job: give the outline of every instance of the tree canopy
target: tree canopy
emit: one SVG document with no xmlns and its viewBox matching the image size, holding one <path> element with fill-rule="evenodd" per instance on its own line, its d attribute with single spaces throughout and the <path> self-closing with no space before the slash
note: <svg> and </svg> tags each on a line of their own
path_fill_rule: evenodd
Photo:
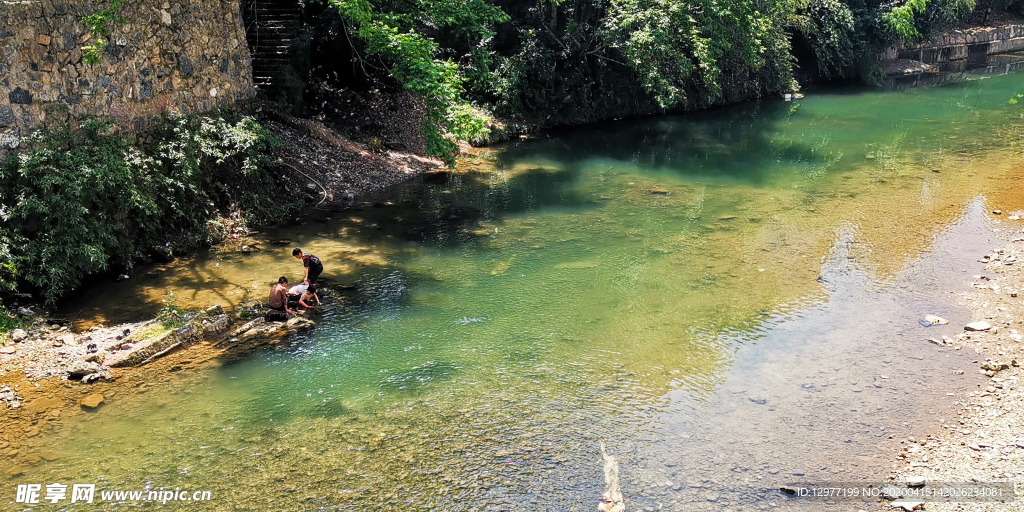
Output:
<svg viewBox="0 0 1024 512">
<path fill-rule="evenodd" d="M 892 43 L 915 42 L 963 21 L 974 9 L 974 0 L 908 0 L 901 2 L 874 0 L 549 0 L 324 0 L 337 15 L 360 60 L 373 61 L 372 72 L 394 81 L 424 101 L 427 119 L 424 128 L 430 153 L 451 160 L 456 140 L 469 139 L 485 133 L 489 115 L 540 125 L 575 124 L 603 118 L 698 108 L 797 89 L 794 76 L 812 74 L 826 78 L 867 76 L 876 54 Z"/>
</svg>

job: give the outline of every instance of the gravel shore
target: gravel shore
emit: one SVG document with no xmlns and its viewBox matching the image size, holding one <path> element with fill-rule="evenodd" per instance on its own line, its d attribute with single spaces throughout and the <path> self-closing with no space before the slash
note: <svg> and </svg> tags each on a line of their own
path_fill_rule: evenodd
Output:
<svg viewBox="0 0 1024 512">
<path fill-rule="evenodd" d="M 937 430 L 920 439 L 908 438 L 901 441 L 902 448 L 892 462 L 894 484 L 925 481 L 922 490 L 937 490 L 945 483 L 961 482 L 982 488 L 995 488 L 1002 484 L 1004 491 L 1015 488 L 1016 498 L 1006 501 L 965 500 L 921 503 L 916 499 L 884 503 L 878 510 L 911 510 L 981 512 L 1024 511 L 1024 484 L 1024 391 L 1020 386 L 1021 366 L 1024 362 L 1024 277 L 1024 240 L 1020 230 L 1021 222 L 1018 215 L 1011 215 L 1000 225 L 1013 227 L 1000 232 L 1009 235 L 1005 244 L 980 257 L 985 266 L 984 274 L 972 276 L 972 291 L 960 294 L 960 303 L 970 309 L 974 322 L 964 326 L 964 332 L 954 337 L 929 340 L 952 350 L 974 351 L 977 355 L 975 369 L 987 379 L 974 390 L 965 390 L 959 402 L 956 417 L 945 419 Z"/>
</svg>

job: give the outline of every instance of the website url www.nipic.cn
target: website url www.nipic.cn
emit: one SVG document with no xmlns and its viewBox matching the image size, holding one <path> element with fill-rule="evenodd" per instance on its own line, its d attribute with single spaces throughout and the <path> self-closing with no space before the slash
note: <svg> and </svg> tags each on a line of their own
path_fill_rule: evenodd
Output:
<svg viewBox="0 0 1024 512">
<path fill-rule="evenodd" d="M 15 503 L 35 504 L 48 502 L 54 504 L 66 501 L 70 503 L 94 503 L 96 499 L 96 484 L 74 484 L 70 485 L 58 483 L 44 485 L 40 484 L 22 484 L 17 486 Z M 157 490 L 100 490 L 98 502 L 159 502 L 164 504 L 174 501 L 209 501 L 213 498 L 211 491 L 192 491 L 176 488 L 172 490 L 161 488 Z"/>
</svg>

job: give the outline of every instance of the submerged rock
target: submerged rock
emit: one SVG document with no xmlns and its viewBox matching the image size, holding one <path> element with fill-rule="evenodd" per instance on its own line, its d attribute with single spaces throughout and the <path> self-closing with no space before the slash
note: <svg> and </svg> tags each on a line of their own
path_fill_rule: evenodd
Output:
<svg viewBox="0 0 1024 512">
<path fill-rule="evenodd" d="M 96 408 L 105 401 L 105 397 L 100 393 L 93 393 L 84 398 L 80 402 L 80 406 L 87 408 Z"/>
<path fill-rule="evenodd" d="M 308 329 L 314 326 L 315 322 L 306 318 L 299 316 L 295 316 L 287 321 L 284 326 L 287 329 L 291 331 L 299 331 Z"/>
</svg>

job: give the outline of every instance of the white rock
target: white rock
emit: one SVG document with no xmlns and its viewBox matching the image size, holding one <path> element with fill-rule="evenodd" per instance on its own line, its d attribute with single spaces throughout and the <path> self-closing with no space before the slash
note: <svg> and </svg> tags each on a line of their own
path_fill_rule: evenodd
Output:
<svg viewBox="0 0 1024 512">
<path fill-rule="evenodd" d="M 992 327 L 988 322 L 982 321 L 968 323 L 964 328 L 965 331 L 986 331 L 991 329 Z"/>
<path fill-rule="evenodd" d="M 934 325 L 941 325 L 948 324 L 948 321 L 945 319 L 936 315 L 926 315 L 924 319 L 925 321 L 930 323 Z"/>
<path fill-rule="evenodd" d="M 893 507 L 898 509 L 901 508 L 906 511 L 909 512 L 919 508 L 924 508 L 924 502 L 922 501 L 905 498 L 894 500 L 891 504 Z"/>
<path fill-rule="evenodd" d="M 910 487 L 920 487 L 925 485 L 925 478 L 922 476 L 908 476 L 905 480 L 906 484 Z"/>
<path fill-rule="evenodd" d="M 12 346 L 6 346 L 4 347 L 0 347 L 0 354 L 13 354 L 16 352 L 16 348 Z"/>
<path fill-rule="evenodd" d="M 20 342 L 25 340 L 28 336 L 27 332 L 22 329 L 14 329 L 10 334 L 10 339 L 15 342 Z"/>
</svg>

